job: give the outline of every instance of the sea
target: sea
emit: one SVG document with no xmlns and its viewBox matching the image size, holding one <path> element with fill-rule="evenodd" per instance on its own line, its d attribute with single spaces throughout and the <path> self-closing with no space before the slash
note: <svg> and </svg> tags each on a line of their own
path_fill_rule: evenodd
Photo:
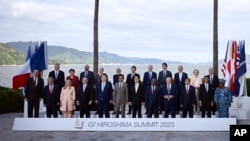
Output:
<svg viewBox="0 0 250 141">
<path fill-rule="evenodd" d="M 149 66 L 145 64 L 99 64 L 99 67 L 103 67 L 104 68 L 104 72 L 108 74 L 109 79 L 112 83 L 112 77 L 116 72 L 116 68 L 120 68 L 122 70 L 122 74 L 125 74 L 125 78 L 126 80 L 126 75 L 130 73 L 130 66 L 134 65 L 138 68 L 136 72 L 140 74 L 142 79 L 144 72 L 148 71 L 147 70 L 147 66 Z M 12 86 L 12 80 L 13 76 L 17 74 L 20 70 L 22 67 L 22 65 L 14 65 L 9 66 L 0 66 L 0 86 L 8 87 L 11 88 Z M 198 68 L 200 76 L 203 76 L 208 74 L 208 69 L 213 65 L 209 63 L 207 64 L 180 64 L 183 66 L 184 70 L 188 75 L 189 77 L 193 75 L 193 70 Z M 65 75 L 68 76 L 69 72 L 67 71 L 72 68 L 76 70 L 75 75 L 79 76 L 80 74 L 84 69 L 84 64 L 72 64 L 68 65 L 62 65 L 60 66 L 60 70 L 64 71 Z M 172 75 L 177 72 L 178 64 L 168 64 L 168 70 L 172 72 Z M 53 65 L 49 65 L 47 71 L 46 69 L 43 73 L 43 78 L 47 79 L 49 72 L 53 70 L 54 66 Z M 152 64 L 153 66 L 153 71 L 154 71 L 158 74 L 162 69 L 161 64 Z M 219 77 L 222 78 L 222 72 L 220 71 L 222 67 L 222 63 L 219 66 Z M 247 72 L 246 75 L 247 78 L 250 78 L 250 72 Z M 90 70 L 93 70 L 93 65 L 89 64 L 90 68 Z M 246 65 L 249 69 L 250 64 Z"/>
</svg>

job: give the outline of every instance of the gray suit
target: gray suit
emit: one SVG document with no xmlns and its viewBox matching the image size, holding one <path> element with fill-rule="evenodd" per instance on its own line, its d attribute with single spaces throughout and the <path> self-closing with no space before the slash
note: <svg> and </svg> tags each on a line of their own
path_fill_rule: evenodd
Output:
<svg viewBox="0 0 250 141">
<path fill-rule="evenodd" d="M 114 87 L 114 95 L 113 99 L 115 104 L 116 114 L 117 119 L 119 116 L 119 112 L 121 108 L 121 112 L 123 119 L 125 116 L 125 105 L 128 101 L 128 88 L 127 84 L 123 82 L 122 85 L 122 87 L 121 87 L 118 85 L 121 83 L 117 82 Z"/>
</svg>

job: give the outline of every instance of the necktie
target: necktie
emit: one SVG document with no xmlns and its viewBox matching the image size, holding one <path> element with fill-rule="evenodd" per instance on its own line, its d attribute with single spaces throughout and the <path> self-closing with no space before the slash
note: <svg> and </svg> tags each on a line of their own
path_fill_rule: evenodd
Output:
<svg viewBox="0 0 250 141">
<path fill-rule="evenodd" d="M 188 93 L 189 89 L 188 91 L 188 86 L 186 86 L 186 91 L 187 95 Z"/>
<path fill-rule="evenodd" d="M 134 73 L 132 73 L 131 78 L 132 80 L 134 77 Z"/>
<path fill-rule="evenodd" d="M 119 88 L 122 88 L 122 83 L 119 83 Z"/>
<path fill-rule="evenodd" d="M 85 92 L 86 86 L 86 84 L 84 84 L 83 87 L 83 92 Z"/>
<path fill-rule="evenodd" d="M 53 90 L 52 85 L 50 85 L 49 89 L 50 91 L 50 93 L 51 95 Z"/>
<path fill-rule="evenodd" d="M 166 71 L 163 71 L 163 75 L 165 78 L 166 74 Z"/>
<path fill-rule="evenodd" d="M 206 82 L 206 92 L 208 92 L 208 84 Z"/>
<path fill-rule="evenodd" d="M 102 83 L 102 93 L 104 91 L 105 83 Z"/>
<path fill-rule="evenodd" d="M 85 71 L 85 75 L 87 78 L 88 74 L 88 71 Z"/>
<path fill-rule="evenodd" d="M 152 76 L 152 72 L 149 72 L 149 75 L 151 81 Z"/>
<path fill-rule="evenodd" d="M 135 91 L 137 94 L 138 87 L 137 83 L 135 86 Z"/>
<path fill-rule="evenodd" d="M 152 94 L 154 94 L 155 90 L 154 86 L 152 86 Z"/>
<path fill-rule="evenodd" d="M 35 76 L 33 83 L 34 87 L 36 87 L 36 78 Z"/>
<path fill-rule="evenodd" d="M 55 71 L 55 76 L 57 80 L 58 77 L 58 71 Z"/>
<path fill-rule="evenodd" d="M 211 75 L 210 78 L 210 84 L 212 84 L 213 80 L 213 75 Z"/>
</svg>

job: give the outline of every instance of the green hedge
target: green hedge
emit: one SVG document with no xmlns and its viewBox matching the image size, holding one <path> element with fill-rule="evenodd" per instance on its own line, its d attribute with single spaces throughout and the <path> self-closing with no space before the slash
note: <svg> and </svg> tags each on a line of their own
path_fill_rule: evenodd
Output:
<svg viewBox="0 0 250 141">
<path fill-rule="evenodd" d="M 13 90 L 8 88 L 0 87 L 0 114 L 14 112 L 23 112 L 24 102 L 24 97 L 21 90 Z"/>
</svg>

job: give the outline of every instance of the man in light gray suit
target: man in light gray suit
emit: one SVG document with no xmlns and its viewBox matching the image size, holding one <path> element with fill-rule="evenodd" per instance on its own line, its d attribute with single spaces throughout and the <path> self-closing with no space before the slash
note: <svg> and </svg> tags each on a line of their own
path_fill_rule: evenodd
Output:
<svg viewBox="0 0 250 141">
<path fill-rule="evenodd" d="M 123 75 L 119 75 L 119 82 L 116 83 L 114 87 L 114 96 L 113 98 L 116 111 L 116 118 L 119 118 L 119 112 L 121 108 L 121 110 L 122 118 L 125 118 L 125 106 L 128 102 L 128 88 L 127 84 L 122 81 L 124 81 L 124 77 Z"/>
</svg>

